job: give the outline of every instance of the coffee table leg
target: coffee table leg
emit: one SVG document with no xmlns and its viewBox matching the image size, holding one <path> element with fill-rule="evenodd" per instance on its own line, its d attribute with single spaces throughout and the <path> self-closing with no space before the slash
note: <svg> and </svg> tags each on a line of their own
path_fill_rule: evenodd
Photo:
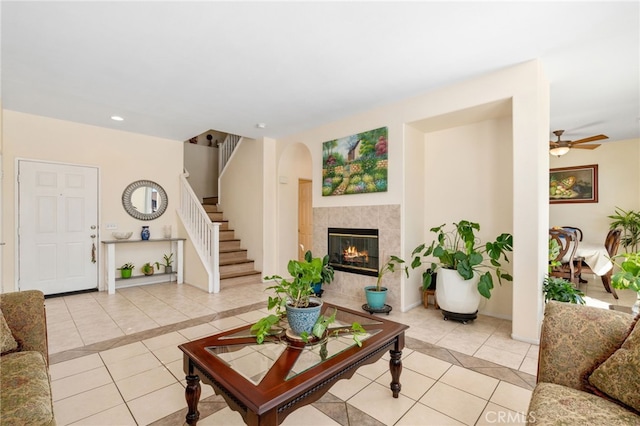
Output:
<svg viewBox="0 0 640 426">
<path fill-rule="evenodd" d="M 389 363 L 392 380 L 390 387 L 393 393 L 393 398 L 398 398 L 401 389 L 401 385 L 399 380 L 402 369 L 402 365 L 401 358 L 402 351 L 398 350 L 390 350 L 390 359 Z"/>
<path fill-rule="evenodd" d="M 196 425 L 199 418 L 199 412 L 197 409 L 197 407 L 201 393 L 201 389 L 200 380 L 198 375 L 187 375 L 186 377 L 187 385 L 185 391 L 185 396 L 188 407 L 188 411 L 186 417 L 186 423 L 189 425 Z"/>
</svg>

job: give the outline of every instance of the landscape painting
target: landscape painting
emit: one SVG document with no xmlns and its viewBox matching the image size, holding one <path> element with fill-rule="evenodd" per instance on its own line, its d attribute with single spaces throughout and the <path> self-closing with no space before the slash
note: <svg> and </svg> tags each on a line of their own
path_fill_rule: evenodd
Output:
<svg viewBox="0 0 640 426">
<path fill-rule="evenodd" d="M 388 160 L 388 127 L 383 127 L 376 129 L 329 141 L 323 143 L 323 176 L 322 195 L 327 196 L 381 192 L 387 192 Z"/>
</svg>

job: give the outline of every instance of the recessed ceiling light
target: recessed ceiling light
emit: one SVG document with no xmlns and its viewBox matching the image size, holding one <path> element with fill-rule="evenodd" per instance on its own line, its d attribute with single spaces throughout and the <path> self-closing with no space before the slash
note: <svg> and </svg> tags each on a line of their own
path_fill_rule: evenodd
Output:
<svg viewBox="0 0 640 426">
<path fill-rule="evenodd" d="M 256 127 L 259 128 L 263 129 L 266 128 L 266 124 L 264 123 L 260 123 L 256 124 Z"/>
<path fill-rule="evenodd" d="M 114 115 L 115 116 L 111 116 L 110 118 L 115 121 L 124 121 L 124 119 L 122 117 Z"/>
</svg>

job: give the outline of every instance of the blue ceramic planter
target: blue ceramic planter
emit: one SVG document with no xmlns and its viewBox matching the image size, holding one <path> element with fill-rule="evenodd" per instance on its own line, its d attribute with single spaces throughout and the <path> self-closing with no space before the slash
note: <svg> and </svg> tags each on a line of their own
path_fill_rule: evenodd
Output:
<svg viewBox="0 0 640 426">
<path fill-rule="evenodd" d="M 313 327 L 320 315 L 320 312 L 323 302 L 316 298 L 309 299 L 318 306 L 299 308 L 293 307 L 286 305 L 287 318 L 291 330 L 294 334 L 299 335 L 305 331 L 310 335 L 311 335 Z"/>
</svg>

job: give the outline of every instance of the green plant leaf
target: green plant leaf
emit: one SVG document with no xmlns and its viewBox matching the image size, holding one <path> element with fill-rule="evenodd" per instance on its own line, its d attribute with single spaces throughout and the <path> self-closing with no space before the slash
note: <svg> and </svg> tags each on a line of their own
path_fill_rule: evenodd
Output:
<svg viewBox="0 0 640 426">
<path fill-rule="evenodd" d="M 491 291 L 493 288 L 493 281 L 490 272 L 487 272 L 481 276 L 477 286 L 480 294 L 484 297 L 488 299 L 491 297 Z"/>
</svg>

